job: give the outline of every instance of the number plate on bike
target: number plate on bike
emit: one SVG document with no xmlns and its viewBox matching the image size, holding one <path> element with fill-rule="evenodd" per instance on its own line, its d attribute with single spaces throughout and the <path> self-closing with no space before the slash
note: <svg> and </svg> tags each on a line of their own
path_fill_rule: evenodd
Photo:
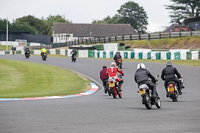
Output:
<svg viewBox="0 0 200 133">
<path fill-rule="evenodd" d="M 173 92 L 174 91 L 174 87 L 169 87 L 168 90 L 169 92 Z"/>
<path fill-rule="evenodd" d="M 145 89 L 140 89 L 139 92 L 140 96 L 141 95 L 145 94 Z"/>
<path fill-rule="evenodd" d="M 109 87 L 115 87 L 115 83 L 109 83 Z"/>
</svg>

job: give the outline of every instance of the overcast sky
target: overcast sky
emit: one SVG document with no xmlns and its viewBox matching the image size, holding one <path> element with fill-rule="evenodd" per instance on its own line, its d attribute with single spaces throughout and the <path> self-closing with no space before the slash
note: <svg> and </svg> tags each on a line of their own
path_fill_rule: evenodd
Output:
<svg viewBox="0 0 200 133">
<path fill-rule="evenodd" d="M 117 14 L 117 10 L 124 4 L 130 0 L 0 0 L 0 18 L 3 19 L 8 18 L 10 22 L 11 22 L 17 18 L 24 17 L 22 16 L 32 15 L 38 18 L 42 18 L 42 17 L 46 18 L 50 15 L 58 15 L 65 16 L 65 19 L 72 21 L 74 23 L 92 23 L 93 20 L 101 20 L 108 16 L 108 15 L 112 17 L 116 14 Z M 164 27 L 168 26 L 170 25 L 169 10 L 166 10 L 164 5 L 168 5 L 173 3 L 170 3 L 170 0 L 131 0 L 133 1 L 143 7 L 146 12 L 147 12 L 148 20 L 149 25 L 147 27 L 147 31 L 150 32 L 161 31 L 165 29 Z"/>
</svg>

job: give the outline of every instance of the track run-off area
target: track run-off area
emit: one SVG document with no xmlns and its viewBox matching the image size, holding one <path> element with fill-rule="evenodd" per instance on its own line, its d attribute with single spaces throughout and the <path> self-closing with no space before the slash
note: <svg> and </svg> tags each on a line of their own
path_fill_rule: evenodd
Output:
<svg viewBox="0 0 200 133">
<path fill-rule="evenodd" d="M 103 65 L 107 65 L 109 67 L 111 60 L 96 59 L 84 59 L 78 58 L 76 63 L 71 63 L 71 58 L 57 57 L 48 57 L 46 61 L 42 61 L 41 56 L 31 56 L 30 59 L 25 59 L 24 55 L 2 55 L 0 58 L 7 59 L 19 60 L 44 64 L 60 67 L 80 73 L 89 77 L 100 88 L 97 92 L 90 95 L 76 97 L 55 99 L 35 100 L 2 101 L 0 101 L 0 133 L 81 133 L 117 133 L 115 132 L 124 133 L 200 133 L 200 67 L 178 65 L 174 65 L 180 72 L 183 76 L 185 89 L 183 89 L 183 95 L 179 96 L 178 102 L 174 102 L 165 96 L 164 82 L 159 78 L 157 87 L 157 91 L 161 99 L 161 109 L 157 109 L 155 105 L 151 110 L 147 110 L 143 104 L 141 97 L 137 92 L 138 89 L 133 77 L 136 70 L 136 67 L 139 62 L 125 61 L 123 63 L 123 68 L 125 76 L 123 77 L 124 83 L 122 86 L 122 98 L 113 99 L 113 97 L 106 94 L 104 94 L 99 74 Z M 157 63 L 144 63 L 148 70 L 154 75 L 158 74 L 161 75 L 162 70 L 165 66 L 165 64 Z"/>
</svg>

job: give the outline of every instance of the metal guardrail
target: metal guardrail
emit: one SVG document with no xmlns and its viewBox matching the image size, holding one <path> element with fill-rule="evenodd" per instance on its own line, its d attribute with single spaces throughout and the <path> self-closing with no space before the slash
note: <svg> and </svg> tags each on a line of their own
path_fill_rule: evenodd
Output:
<svg viewBox="0 0 200 133">
<path fill-rule="evenodd" d="M 146 34 L 130 35 L 118 36 L 103 38 L 96 38 L 90 39 L 92 38 L 86 39 L 82 39 L 74 41 L 68 41 L 66 42 L 66 46 L 76 45 L 83 44 L 88 44 L 103 43 L 107 43 L 120 41 L 124 41 L 141 40 L 154 40 L 166 38 L 177 38 L 181 37 L 196 36 L 200 36 L 200 31 L 189 31 L 185 32 L 177 32 L 161 33 L 152 33 Z"/>
</svg>

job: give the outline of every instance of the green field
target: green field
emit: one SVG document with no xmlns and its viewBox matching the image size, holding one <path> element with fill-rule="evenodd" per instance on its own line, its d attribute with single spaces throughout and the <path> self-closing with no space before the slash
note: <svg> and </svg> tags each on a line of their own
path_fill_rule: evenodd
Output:
<svg viewBox="0 0 200 133">
<path fill-rule="evenodd" d="M 0 51 L 6 51 L 6 46 L 4 45 L 0 45 Z M 8 50 L 11 50 L 12 46 L 9 45 L 8 48 Z"/>
<path fill-rule="evenodd" d="M 195 66 L 200 67 L 200 60 L 171 60 L 173 64 L 186 65 L 191 66 Z M 128 61 L 143 62 L 148 62 L 161 63 L 165 63 L 169 60 L 148 60 L 142 59 L 138 60 L 126 59 L 124 60 Z"/>
<path fill-rule="evenodd" d="M 89 89 L 90 83 L 89 81 L 83 78 L 72 72 L 62 68 L 46 65 L 28 62 L 11 60 L 1 59 L 0 60 L 0 98 L 17 98 L 34 97 L 49 96 L 68 95 L 80 93 Z"/>
</svg>

